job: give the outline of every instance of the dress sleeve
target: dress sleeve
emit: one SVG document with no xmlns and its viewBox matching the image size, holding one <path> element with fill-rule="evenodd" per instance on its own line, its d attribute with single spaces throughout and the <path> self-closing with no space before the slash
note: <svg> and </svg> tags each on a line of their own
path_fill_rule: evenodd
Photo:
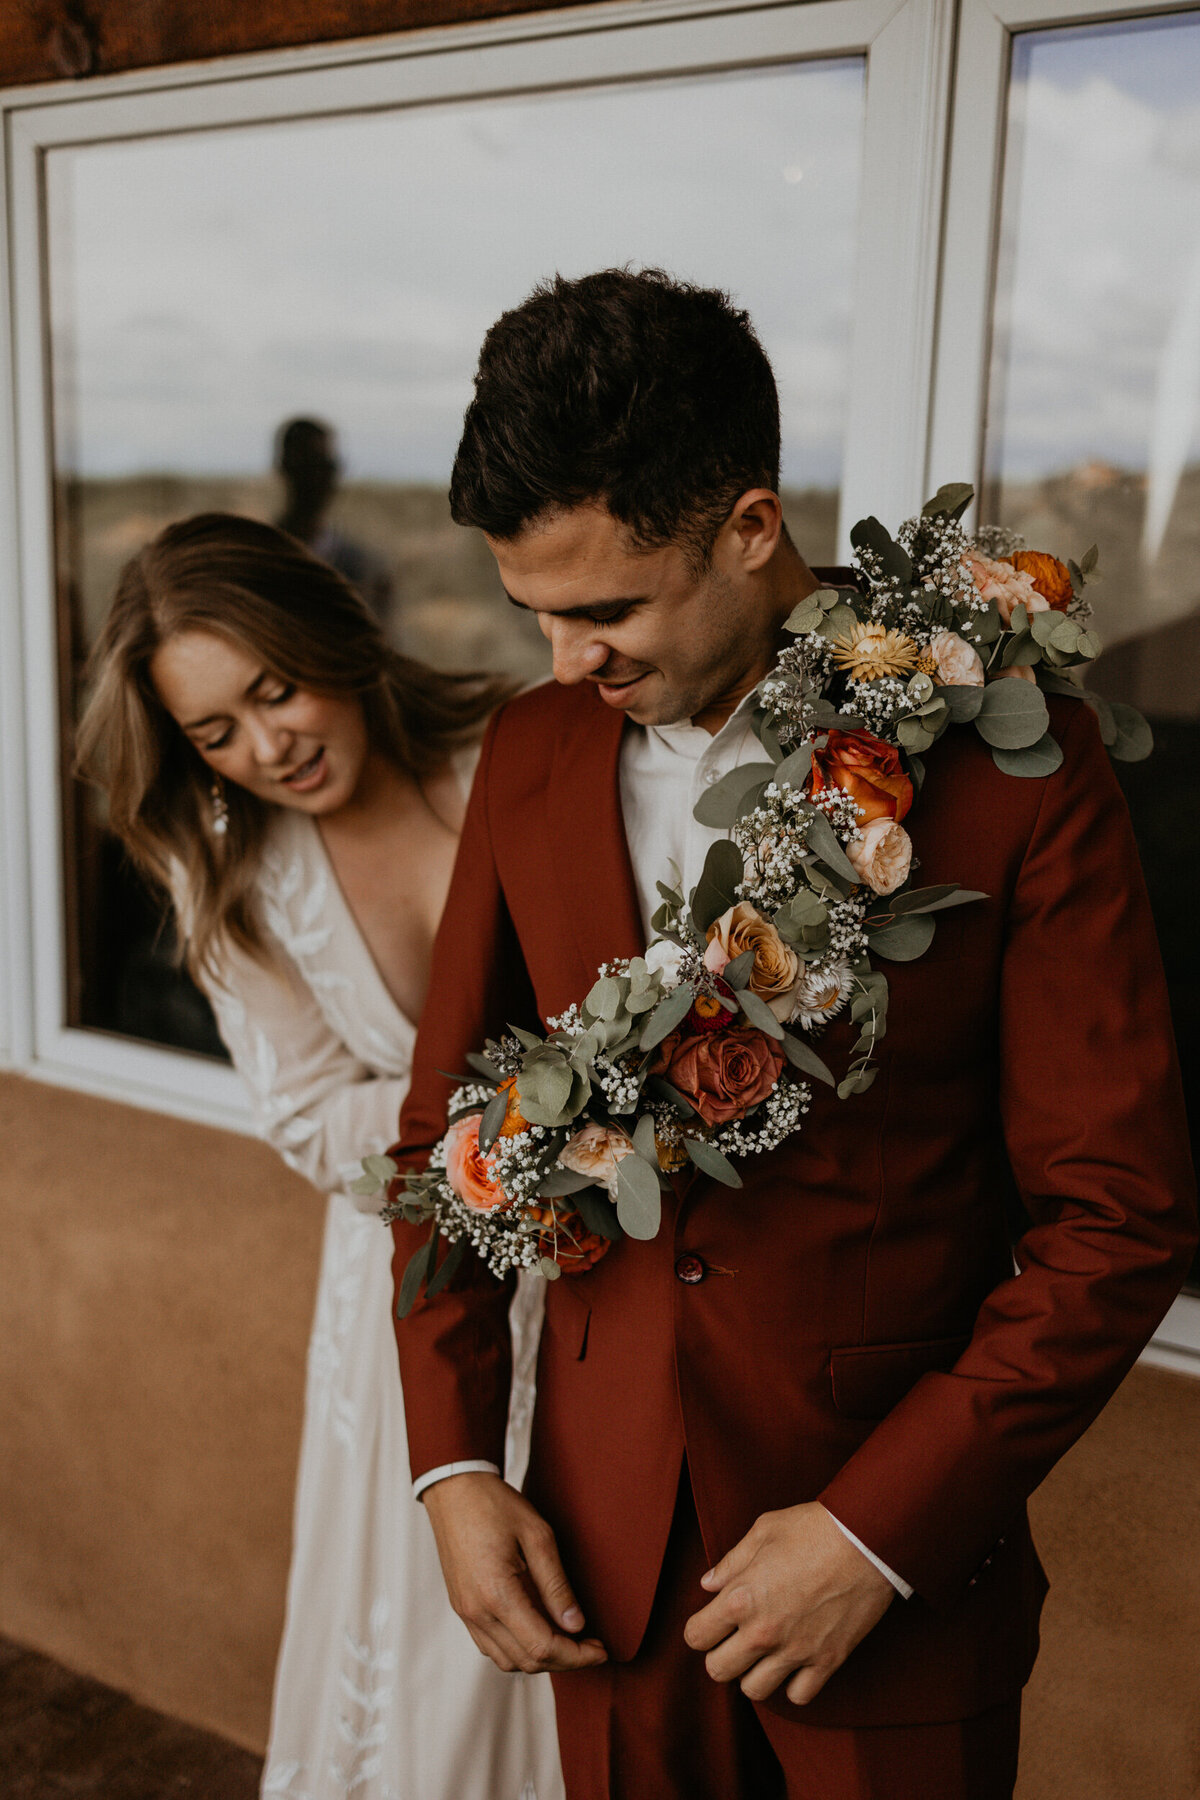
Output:
<svg viewBox="0 0 1200 1800">
<path fill-rule="evenodd" d="M 214 1010 L 220 1032 L 250 1098 L 256 1130 L 300 1173 L 323 1192 L 345 1191 L 349 1181 L 359 1174 L 362 1155 L 383 1151 L 394 1136 L 397 1116 L 408 1090 L 408 1077 L 380 1076 L 353 1055 L 331 1026 L 295 963 L 279 945 L 272 943 L 270 961 L 262 961 L 237 948 L 226 948 L 218 972 L 203 984 Z M 377 1199 L 350 1197 L 366 1211 L 377 1211 Z"/>
</svg>

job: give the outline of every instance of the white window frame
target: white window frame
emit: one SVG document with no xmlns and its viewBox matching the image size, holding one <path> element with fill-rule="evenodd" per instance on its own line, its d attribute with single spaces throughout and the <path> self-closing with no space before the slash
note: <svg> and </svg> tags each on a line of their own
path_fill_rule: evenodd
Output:
<svg viewBox="0 0 1200 1800">
<path fill-rule="evenodd" d="M 926 489 L 931 492 L 946 481 L 973 479 L 980 489 L 990 360 L 992 303 L 996 276 L 1004 162 L 1004 141 L 1013 36 L 1025 30 L 1111 22 L 1196 10 L 1196 0 L 1040 0 L 961 0 L 953 95 L 953 116 L 945 213 L 945 241 L 932 398 Z M 1141 1361 L 1200 1377 L 1200 1297 L 1180 1295 Z"/>
<path fill-rule="evenodd" d="M 42 161 L 55 146 L 372 109 L 855 54 L 866 56 L 868 71 L 851 390 L 843 485 L 843 521 L 871 508 L 899 516 L 919 504 L 927 424 L 953 23 L 952 0 L 825 0 L 774 6 L 644 0 L 409 34 L 394 39 L 261 55 L 196 66 L 2 94 L 9 232 L 3 297 L 12 347 L 11 433 L 0 450 L 0 540 L 7 605 L 0 649 L 3 844 L 6 879 L 0 901 L 12 988 L 4 1003 L 10 1064 L 38 1077 L 205 1120 L 244 1125 L 247 1111 L 233 1072 L 204 1058 L 65 1025 L 65 961 L 53 579 L 52 452 L 45 363 L 47 319 Z M 882 285 L 868 273 L 886 266 L 898 279 Z"/>
</svg>

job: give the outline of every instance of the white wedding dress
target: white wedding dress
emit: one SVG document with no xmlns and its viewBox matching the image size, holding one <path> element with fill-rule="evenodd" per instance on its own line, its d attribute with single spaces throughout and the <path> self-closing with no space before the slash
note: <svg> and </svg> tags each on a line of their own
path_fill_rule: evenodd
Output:
<svg viewBox="0 0 1200 1800">
<path fill-rule="evenodd" d="M 281 809 L 272 821 L 259 887 L 263 919 L 277 952 L 276 967 L 230 951 L 220 984 L 208 987 L 223 1037 L 251 1096 L 258 1128 L 289 1163 L 329 1196 L 307 1382 L 286 1620 L 277 1670 L 263 1796 L 285 1800 L 563 1800 L 549 1677 L 501 1674 L 480 1655 L 446 1599 L 431 1528 L 422 1505 L 413 1500 L 392 1323 L 391 1237 L 368 1201 L 354 1202 L 345 1191 L 363 1156 L 391 1143 L 410 1072 L 415 1029 L 392 1000 L 338 885 L 316 824 L 300 812 Z M 508 1446 L 510 1479 L 521 1480 L 527 1454 L 542 1283 L 523 1286 L 513 1307 L 515 1377 Z"/>
</svg>

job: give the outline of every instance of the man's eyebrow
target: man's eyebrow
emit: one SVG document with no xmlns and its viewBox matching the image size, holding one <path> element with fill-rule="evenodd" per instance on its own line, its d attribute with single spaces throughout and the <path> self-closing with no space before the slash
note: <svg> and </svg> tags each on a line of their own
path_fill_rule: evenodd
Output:
<svg viewBox="0 0 1200 1800">
<path fill-rule="evenodd" d="M 550 613 L 546 616 L 569 619 L 580 618 L 589 618 L 608 609 L 621 609 L 643 603 L 646 597 L 644 595 L 615 597 L 593 601 L 586 604 Z M 514 597 L 505 588 L 504 593 L 510 604 L 522 610 L 535 610 Z"/>
</svg>

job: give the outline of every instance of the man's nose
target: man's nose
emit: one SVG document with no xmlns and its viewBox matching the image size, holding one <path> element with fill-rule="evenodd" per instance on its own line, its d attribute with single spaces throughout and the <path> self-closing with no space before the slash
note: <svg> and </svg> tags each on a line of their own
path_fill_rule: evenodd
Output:
<svg viewBox="0 0 1200 1800">
<path fill-rule="evenodd" d="M 609 655 L 609 647 L 594 636 L 594 628 L 586 621 L 562 619 L 545 613 L 539 620 L 540 628 L 551 644 L 553 659 L 553 672 L 555 680 L 564 685 L 577 684 L 602 668 Z"/>
</svg>

